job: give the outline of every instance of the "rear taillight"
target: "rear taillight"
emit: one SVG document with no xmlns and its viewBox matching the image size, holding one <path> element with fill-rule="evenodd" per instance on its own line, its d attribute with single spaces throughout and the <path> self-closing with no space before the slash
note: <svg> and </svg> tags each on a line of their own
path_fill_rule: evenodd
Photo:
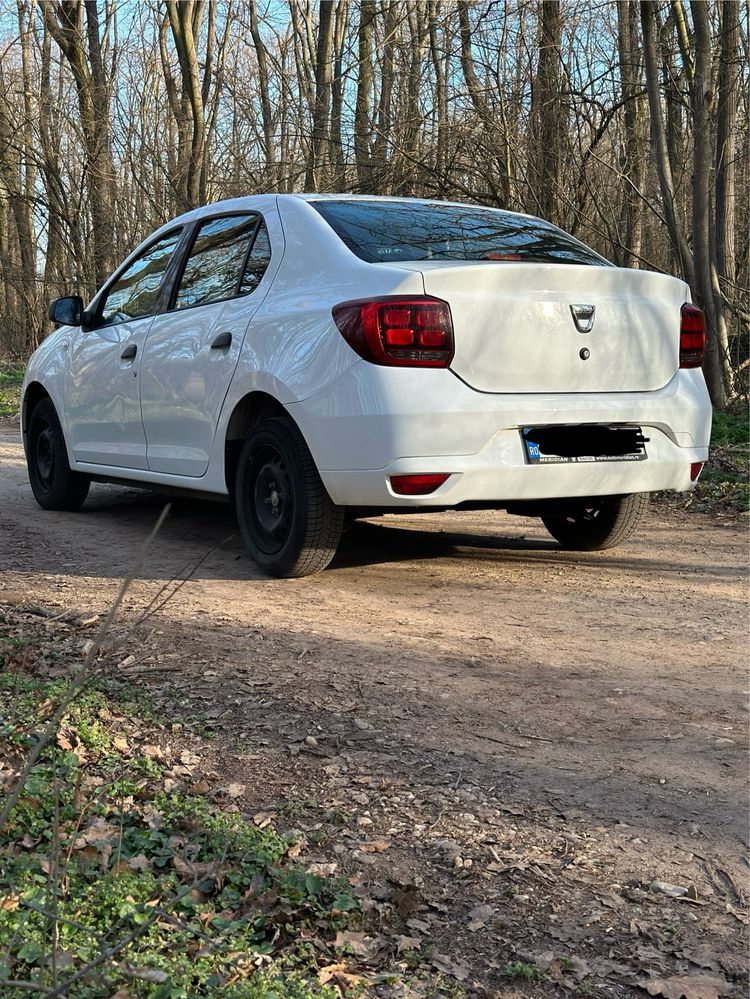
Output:
<svg viewBox="0 0 750 999">
<path fill-rule="evenodd" d="M 426 495 L 432 493 L 444 483 L 449 478 L 449 474 L 437 473 L 421 474 L 390 475 L 391 487 L 396 494 L 403 495 Z"/>
<path fill-rule="evenodd" d="M 693 305 L 685 303 L 681 309 L 680 344 L 680 368 L 693 368 L 702 366 L 705 353 L 705 324 L 703 311 Z"/>
<path fill-rule="evenodd" d="M 691 481 L 695 482 L 699 477 L 703 467 L 704 462 L 693 462 L 690 466 L 690 475 Z"/>
<path fill-rule="evenodd" d="M 449 367 L 454 351 L 453 331 L 450 310 L 447 303 L 427 296 L 401 297 L 390 296 L 370 300 L 346 302 L 334 307 L 332 313 L 336 326 L 352 348 L 364 359 L 379 365 L 440 368 Z"/>
</svg>

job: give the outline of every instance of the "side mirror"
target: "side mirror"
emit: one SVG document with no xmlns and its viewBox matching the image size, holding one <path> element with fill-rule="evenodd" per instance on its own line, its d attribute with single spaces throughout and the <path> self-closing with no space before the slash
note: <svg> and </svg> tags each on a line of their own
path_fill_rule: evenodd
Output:
<svg viewBox="0 0 750 999">
<path fill-rule="evenodd" d="M 80 296 L 75 295 L 57 298 L 50 303 L 48 310 L 48 317 L 55 324 L 59 325 L 80 326 L 82 321 L 84 312 L 83 301 Z"/>
</svg>

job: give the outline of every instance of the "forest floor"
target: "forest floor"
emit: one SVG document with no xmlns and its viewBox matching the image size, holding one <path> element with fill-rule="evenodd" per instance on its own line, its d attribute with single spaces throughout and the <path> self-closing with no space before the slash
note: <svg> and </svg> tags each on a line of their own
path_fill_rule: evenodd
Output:
<svg viewBox="0 0 750 999">
<path fill-rule="evenodd" d="M 152 546 L 147 565 L 128 593 L 113 635 L 127 640 L 118 652 L 101 653 L 109 674 L 136 684 L 143 702 L 175 722 L 130 738 L 136 748 L 144 740 L 170 768 L 189 751 L 191 787 L 220 802 L 228 786 L 242 817 L 296 839 L 298 860 L 317 876 L 344 877 L 360 908 L 343 936 L 317 939 L 315 961 L 325 981 L 343 991 L 357 978 L 368 994 L 386 996 L 461 995 L 517 997 L 657 995 L 695 999 L 747 993 L 748 902 L 746 521 L 730 502 L 687 511 L 682 500 L 656 504 L 638 536 L 622 548 L 598 554 L 563 553 L 535 521 L 486 512 L 392 517 L 354 524 L 329 571 L 297 582 L 264 579 L 244 555 L 225 506 L 179 501 Z M 29 494 L 19 437 L 0 437 L 0 600 L 8 629 L 63 644 L 69 656 L 91 639 L 91 620 L 105 611 L 165 501 L 154 494 L 97 485 L 78 514 L 41 513 Z M 169 600 L 131 633 L 150 603 Z"/>
</svg>

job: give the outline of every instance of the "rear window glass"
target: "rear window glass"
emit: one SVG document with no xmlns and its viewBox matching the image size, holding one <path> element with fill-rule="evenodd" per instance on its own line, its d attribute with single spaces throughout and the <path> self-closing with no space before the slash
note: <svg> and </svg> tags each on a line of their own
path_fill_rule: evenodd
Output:
<svg viewBox="0 0 750 999">
<path fill-rule="evenodd" d="M 368 262 L 430 261 L 451 260 L 474 261 L 523 261 L 611 266 L 605 259 L 576 239 L 544 221 L 481 207 L 420 203 L 321 200 L 310 202 L 351 251 Z"/>
</svg>

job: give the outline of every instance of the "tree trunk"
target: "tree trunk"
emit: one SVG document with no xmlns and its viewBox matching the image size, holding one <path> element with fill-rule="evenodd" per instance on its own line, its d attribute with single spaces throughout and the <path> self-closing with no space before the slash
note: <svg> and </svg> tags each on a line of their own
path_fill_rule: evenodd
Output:
<svg viewBox="0 0 750 999">
<path fill-rule="evenodd" d="M 346 33 L 348 22 L 348 0 L 338 0 L 336 11 L 334 34 L 334 61 L 333 70 L 330 137 L 330 155 L 332 170 L 331 182 L 333 190 L 340 191 L 345 187 L 345 161 L 342 134 L 342 119 L 344 96 L 343 64 Z"/>
<path fill-rule="evenodd" d="M 739 74 L 737 62 L 740 31 L 740 14 L 738 0 L 725 0 L 719 10 L 721 17 L 721 31 L 718 91 L 717 147 L 716 154 L 716 219 L 717 241 L 717 269 L 720 282 L 726 293 L 731 295 L 731 288 L 736 280 L 735 247 L 736 163 L 736 128 Z"/>
<path fill-rule="evenodd" d="M 258 86 L 260 98 L 265 148 L 264 149 L 269 185 L 269 190 L 274 191 L 278 189 L 273 119 L 270 96 L 270 81 L 266 46 L 261 36 L 257 19 L 256 0 L 249 0 L 249 6 L 250 28 L 255 50 L 258 67 Z"/>
<path fill-rule="evenodd" d="M 373 148 L 373 193 L 390 193 L 392 187 L 388 159 L 388 151 L 390 143 L 392 112 L 391 106 L 394 81 L 395 47 L 394 41 L 399 13 L 393 0 L 384 0 L 383 7 L 383 53 L 381 67 L 381 83 L 379 99 L 376 132 Z"/>
<path fill-rule="evenodd" d="M 621 216 L 621 241 L 625 246 L 618 251 L 619 262 L 625 267 L 638 267 L 642 248 L 643 201 L 641 195 L 644 179 L 645 167 L 643 126 L 644 122 L 644 104 L 641 88 L 642 61 L 638 41 L 638 20 L 636 3 L 632 0 L 622 0 L 617 9 L 618 19 L 618 48 L 621 84 L 621 95 L 623 102 L 624 134 L 620 167 L 624 182 L 623 186 Z"/>
<path fill-rule="evenodd" d="M 716 309 L 712 280 L 711 229 L 712 216 L 710 194 L 713 179 L 711 109 L 714 97 L 711 76 L 712 51 L 709 12 L 703 0 L 692 1 L 691 7 L 695 32 L 695 58 L 692 91 L 692 101 L 694 141 L 693 170 L 693 251 L 695 266 L 695 282 L 694 289 L 698 302 L 704 310 L 708 336 L 705 375 L 712 401 L 716 406 L 723 407 L 726 403 L 726 387 L 724 383 L 722 357 L 725 346 L 722 342 L 723 309 Z"/>
<path fill-rule="evenodd" d="M 181 194 L 185 210 L 200 205 L 205 189 L 204 160 L 205 120 L 204 90 L 200 78 L 197 44 L 204 6 L 203 1 L 181 2 L 177 0 L 166 0 L 167 14 L 181 72 L 182 100 L 189 113 L 191 128 L 189 153 L 181 171 Z M 209 15 L 213 17 L 214 5 L 213 0 L 209 0 Z"/>
<path fill-rule="evenodd" d="M 93 272 L 86 280 L 91 292 L 110 274 L 113 263 L 114 176 L 110 134 L 109 88 L 104 77 L 96 0 L 86 0 L 86 36 L 88 52 L 84 46 L 83 29 L 83 5 L 81 0 L 64 0 L 58 5 L 43 2 L 41 10 L 45 23 L 67 61 L 75 81 L 85 148 L 93 250 Z"/>
<path fill-rule="evenodd" d="M 676 211 L 674 181 L 660 96 L 655 8 L 654 0 L 641 0 L 641 19 L 643 34 L 644 60 L 651 124 L 653 148 L 660 188 L 662 204 L 671 243 L 683 277 L 693 288 L 695 283 L 692 257 Z"/>
<path fill-rule="evenodd" d="M 443 11 L 440 0 L 430 0 L 429 9 L 429 27 L 430 55 L 435 77 L 435 100 L 434 105 L 437 122 L 437 133 L 435 153 L 435 170 L 437 175 L 438 189 L 438 194 L 442 196 L 447 188 L 447 148 L 448 120 L 446 82 L 443 61 L 438 40 L 438 29 Z"/>
<path fill-rule="evenodd" d="M 372 154 L 370 144 L 371 122 L 370 113 L 373 79 L 372 46 L 373 23 L 376 15 L 375 0 L 361 0 L 358 33 L 358 61 L 359 71 L 356 95 L 354 127 L 354 149 L 359 191 L 366 193 L 371 193 Z"/>
<path fill-rule="evenodd" d="M 315 191 L 325 189 L 325 177 L 326 165 L 329 161 L 329 153 L 330 132 L 329 123 L 332 77 L 332 50 L 334 19 L 334 0 L 321 0 L 319 11 L 319 20 L 316 51 L 315 78 L 315 100 L 312 121 L 312 142 L 307 168 L 305 185 L 307 191 Z"/>
<path fill-rule="evenodd" d="M 560 50 L 562 22 L 559 0 L 542 0 L 538 7 L 539 15 L 538 67 L 532 86 L 532 140 L 530 153 L 531 177 L 535 210 L 543 217 L 554 222 L 559 220 L 560 175 L 562 160 L 562 142 L 564 119 L 560 88 L 561 68 L 561 54 Z"/>
</svg>

